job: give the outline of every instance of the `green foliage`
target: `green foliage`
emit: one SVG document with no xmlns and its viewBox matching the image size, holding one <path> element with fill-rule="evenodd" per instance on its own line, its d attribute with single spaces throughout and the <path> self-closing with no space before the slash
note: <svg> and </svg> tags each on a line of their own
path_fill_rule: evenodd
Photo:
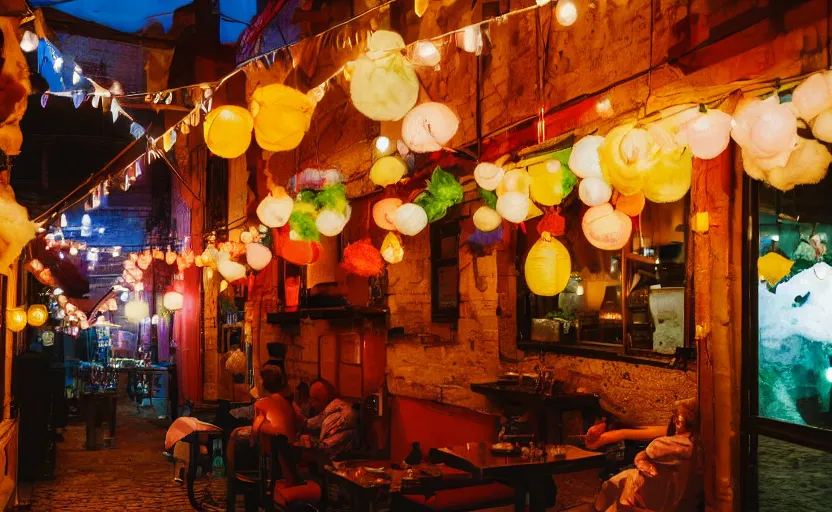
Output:
<svg viewBox="0 0 832 512">
<path fill-rule="evenodd" d="M 294 211 L 290 217 L 289 222 L 290 229 L 296 233 L 302 241 L 320 241 L 320 234 L 315 224 L 315 220 L 311 214 L 304 212 L 300 212 Z"/>
<path fill-rule="evenodd" d="M 491 208 L 496 210 L 497 196 L 496 191 L 489 191 L 482 188 L 478 187 L 479 194 L 484 203 Z"/>
<path fill-rule="evenodd" d="M 414 202 L 425 210 L 429 222 L 434 222 L 442 218 L 446 215 L 448 208 L 460 203 L 463 199 L 463 187 L 453 175 L 437 167 L 434 171 L 431 178 L 427 183 L 426 190 L 417 196 Z"/>
<path fill-rule="evenodd" d="M 331 209 L 343 215 L 346 211 L 348 204 L 345 185 L 339 183 L 326 186 L 314 196 L 313 202 L 318 210 Z"/>
</svg>

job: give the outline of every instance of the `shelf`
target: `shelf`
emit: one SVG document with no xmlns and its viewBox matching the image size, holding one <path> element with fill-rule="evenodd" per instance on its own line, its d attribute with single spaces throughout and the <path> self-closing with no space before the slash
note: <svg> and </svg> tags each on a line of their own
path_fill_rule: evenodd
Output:
<svg viewBox="0 0 832 512">
<path fill-rule="evenodd" d="M 378 308 L 359 306 L 349 306 L 345 307 L 321 308 L 308 308 L 278 313 L 271 313 L 267 314 L 267 322 L 271 324 L 286 325 L 299 324 L 301 319 L 309 319 L 314 320 L 327 319 L 332 320 L 377 317 L 384 317 L 389 313 L 389 309 L 385 308 Z"/>
</svg>

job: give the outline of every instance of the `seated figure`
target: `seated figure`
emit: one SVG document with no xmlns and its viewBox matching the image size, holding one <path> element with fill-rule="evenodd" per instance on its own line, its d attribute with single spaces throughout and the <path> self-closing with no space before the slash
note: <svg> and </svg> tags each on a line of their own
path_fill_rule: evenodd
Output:
<svg viewBox="0 0 832 512">
<path fill-rule="evenodd" d="M 669 425 L 665 427 L 648 427 L 606 432 L 603 424 L 592 427 L 586 437 L 586 446 L 592 449 L 626 439 L 647 440 L 651 435 L 659 434 L 647 447 L 635 457 L 635 468 L 625 470 L 603 483 L 593 506 L 587 507 L 587 511 L 610 512 L 627 511 L 650 512 L 677 512 L 695 511 L 699 502 L 702 484 L 700 447 L 698 441 L 698 400 L 692 399 L 676 403 Z"/>
<path fill-rule="evenodd" d="M 356 412 L 351 404 L 337 397 L 334 387 L 327 381 L 323 379 L 317 379 L 309 388 L 309 404 L 318 414 L 307 419 L 305 423 L 305 429 L 308 433 L 319 431 L 319 435 L 305 435 L 302 440 L 306 446 L 315 448 L 328 457 L 333 459 L 355 448 L 358 441 L 358 420 Z"/>
</svg>

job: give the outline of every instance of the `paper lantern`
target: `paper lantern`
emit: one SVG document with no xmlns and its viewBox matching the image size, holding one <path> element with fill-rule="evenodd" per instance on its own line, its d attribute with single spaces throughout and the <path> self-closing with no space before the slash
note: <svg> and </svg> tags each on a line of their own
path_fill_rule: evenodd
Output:
<svg viewBox="0 0 832 512">
<path fill-rule="evenodd" d="M 823 111 L 832 107 L 832 94 L 823 73 L 817 73 L 812 75 L 795 88 L 792 94 L 792 103 L 797 110 L 800 117 L 806 121 L 810 122 Z"/>
<path fill-rule="evenodd" d="M 591 207 L 600 205 L 609 201 L 612 194 L 612 188 L 601 177 L 591 176 L 582 180 L 579 186 L 579 198 L 586 205 Z"/>
<path fill-rule="evenodd" d="M 310 127 L 313 113 L 316 105 L 314 100 L 307 95 L 281 84 L 272 84 L 260 87 L 253 92 L 249 107 L 253 117 L 255 138 L 262 149 L 275 152 L 291 150 L 297 147 Z"/>
<path fill-rule="evenodd" d="M 473 216 L 473 222 L 476 228 L 483 232 L 490 232 L 496 230 L 502 223 L 502 218 L 497 211 L 487 206 L 480 206 Z"/>
<path fill-rule="evenodd" d="M 474 171 L 474 177 L 478 186 L 488 191 L 496 190 L 503 179 L 505 172 L 503 168 L 495 164 L 483 162 L 477 165 Z"/>
<path fill-rule="evenodd" d="M 359 241 L 349 244 L 343 251 L 343 262 L 341 265 L 347 272 L 352 273 L 361 277 L 369 277 L 381 274 L 384 270 L 384 262 L 380 253 L 371 243 L 369 239 Z"/>
<path fill-rule="evenodd" d="M 820 112 L 811 123 L 812 133 L 815 138 L 827 143 L 832 142 L 832 108 Z"/>
<path fill-rule="evenodd" d="M 278 191 L 276 197 L 274 190 L 261 201 L 256 210 L 257 217 L 264 225 L 270 228 L 276 228 L 281 227 L 287 223 L 292 213 L 294 206 L 294 202 L 292 198 Z"/>
<path fill-rule="evenodd" d="M 209 150 L 218 156 L 228 159 L 236 158 L 245 153 L 251 142 L 251 133 L 254 126 L 254 121 L 249 111 L 242 107 L 230 105 L 223 105 L 210 111 L 206 117 L 203 126 L 205 142 Z"/>
<path fill-rule="evenodd" d="M 528 196 L 520 192 L 506 192 L 497 199 L 496 210 L 502 218 L 510 222 L 517 223 L 523 222 L 527 216 L 531 202 Z"/>
<path fill-rule="evenodd" d="M 342 232 L 347 221 L 345 216 L 331 209 L 326 209 L 321 211 L 315 221 L 317 228 L 321 235 L 332 237 L 336 236 Z"/>
<path fill-rule="evenodd" d="M 228 252 L 224 251 L 220 251 L 217 258 L 217 269 L 226 281 L 233 282 L 245 278 L 246 272 L 245 266 L 239 263 L 232 261 Z"/>
<path fill-rule="evenodd" d="M 30 306 L 27 313 L 28 323 L 34 327 L 39 327 L 43 325 L 48 318 L 48 312 L 46 306 L 41 304 L 35 304 Z"/>
<path fill-rule="evenodd" d="M 596 135 L 592 135 L 581 138 L 573 147 L 568 162 L 570 170 L 577 176 L 581 178 L 598 177 L 602 175 L 600 159 L 598 151 L 599 147 L 604 141 L 604 137 Z"/>
<path fill-rule="evenodd" d="M 249 266 L 256 271 L 262 270 L 264 268 L 268 265 L 272 258 L 272 252 L 265 245 L 258 243 L 249 243 L 246 247 L 246 260 Z"/>
<path fill-rule="evenodd" d="M 668 153 L 660 152 L 660 156 L 657 162 L 643 177 L 643 192 L 646 199 L 656 203 L 668 203 L 677 201 L 683 198 L 690 188 L 692 177 L 692 153 L 682 148 L 677 151 Z"/>
<path fill-rule="evenodd" d="M 321 246 L 318 242 L 311 241 L 295 240 L 291 239 L 289 228 L 285 226 L 278 231 L 276 239 L 277 252 L 280 257 L 293 264 L 303 266 L 314 263 L 320 258 Z"/>
<path fill-rule="evenodd" d="M 402 125 L 402 138 L 409 148 L 416 153 L 427 153 L 441 150 L 456 133 L 459 125 L 459 119 L 453 111 L 443 104 L 435 102 L 429 102 L 418 105 L 405 115 Z"/>
<path fill-rule="evenodd" d="M 174 312 L 182 309 L 184 305 L 184 295 L 174 290 L 172 290 L 165 293 L 163 297 L 163 305 L 166 310 Z"/>
<path fill-rule="evenodd" d="M 436 45 L 429 41 L 418 41 L 409 56 L 410 60 L 413 64 L 432 68 L 437 66 L 441 60 L 441 55 Z"/>
<path fill-rule="evenodd" d="M 526 170 L 527 169 L 513 169 L 506 172 L 502 180 L 496 190 L 497 195 L 500 196 L 508 192 L 518 192 L 527 196 L 528 196 L 530 192 L 531 178 Z"/>
<path fill-rule="evenodd" d="M 528 173 L 531 181 L 529 190 L 531 199 L 535 202 L 545 206 L 553 206 L 561 203 L 564 197 L 568 195 L 577 182 L 575 175 L 557 159 L 550 159 L 545 162 L 529 166 Z"/>
<path fill-rule="evenodd" d="M 731 123 L 732 117 L 728 114 L 719 110 L 709 110 L 705 113 L 699 112 L 690 120 L 681 126 L 677 139 L 678 143 L 689 146 L 693 156 L 702 159 L 713 159 L 726 149 L 730 141 Z"/>
<path fill-rule="evenodd" d="M 17 308 L 13 308 L 7 309 L 6 316 L 6 323 L 9 330 L 13 332 L 20 332 L 27 326 L 27 316 L 26 311 L 21 307 Z"/>
<path fill-rule="evenodd" d="M 541 237 L 532 247 L 526 257 L 524 268 L 524 276 L 529 290 L 536 295 L 545 296 L 553 296 L 563 291 L 568 284 L 571 273 L 571 259 L 566 248 L 548 232 L 544 232 Z"/>
<path fill-rule="evenodd" d="M 754 99 L 741 101 L 734 113 L 731 135 L 738 144 L 754 158 L 770 158 L 785 152 L 789 152 L 796 147 L 797 139 L 797 120 L 794 113 L 787 105 L 779 103 L 779 98 L 775 95 L 765 100 Z"/>
<path fill-rule="evenodd" d="M 759 278 L 767 281 L 770 286 L 774 286 L 790 273 L 794 262 L 774 252 L 771 252 L 759 258 L 757 264 Z"/>
<path fill-rule="evenodd" d="M 128 302 L 125 306 L 125 315 L 129 320 L 138 321 L 145 319 L 149 316 L 149 308 L 148 303 L 140 300 L 135 300 Z"/>
<path fill-rule="evenodd" d="M 374 204 L 372 211 L 373 219 L 377 226 L 385 230 L 392 231 L 396 229 L 396 227 L 394 223 L 396 211 L 402 205 L 402 201 L 397 198 L 387 198 L 381 200 Z"/>
<path fill-rule="evenodd" d="M 380 186 L 385 187 L 399 182 L 403 176 L 408 172 L 408 166 L 404 159 L 399 156 L 391 155 L 380 157 L 373 164 L 370 171 L 370 178 L 373 183 Z"/>
<path fill-rule="evenodd" d="M 752 178 L 767 182 L 772 186 L 783 191 L 789 191 L 798 185 L 818 183 L 825 177 L 829 166 L 832 161 L 832 156 L 825 146 L 815 140 L 799 137 L 797 147 L 791 154 L 786 164 L 782 166 L 773 166 L 769 168 L 762 166 L 759 160 L 750 156 L 747 150 L 742 151 L 744 169 Z"/>
<path fill-rule="evenodd" d="M 401 262 L 404 255 L 404 250 L 400 236 L 393 232 L 388 232 L 382 243 L 380 251 L 382 257 L 387 263 L 394 264 Z"/>
<path fill-rule="evenodd" d="M 417 205 L 412 203 L 406 203 L 397 208 L 393 219 L 396 230 L 405 235 L 414 236 L 421 232 L 427 226 L 428 220 L 427 215 L 424 209 Z"/>
<path fill-rule="evenodd" d="M 177 254 L 169 248 L 166 252 L 165 255 L 165 263 L 169 265 L 172 265 L 176 263 L 177 258 Z"/>
<path fill-rule="evenodd" d="M 352 102 L 356 109 L 370 119 L 378 121 L 399 121 L 414 106 L 418 98 L 419 88 L 419 80 L 410 63 L 406 61 L 400 50 L 405 48 L 404 41 L 400 35 L 394 32 L 379 30 L 372 34 L 368 42 L 368 52 L 356 60 L 351 74 L 350 85 L 350 94 Z"/>
<path fill-rule="evenodd" d="M 636 194 L 628 196 L 615 192 L 611 202 L 615 209 L 623 213 L 629 217 L 637 217 L 643 210 L 646 203 L 644 194 L 640 192 Z"/>
<path fill-rule="evenodd" d="M 645 175 L 658 163 L 659 153 L 659 147 L 655 145 L 652 138 L 646 130 L 635 128 L 635 123 L 628 123 L 612 129 L 599 147 L 599 153 L 603 175 L 606 181 L 614 188 L 623 194 L 630 195 L 639 192 L 644 187 Z"/>
<path fill-rule="evenodd" d="M 592 245 L 603 250 L 620 250 L 629 240 L 632 230 L 632 222 L 628 216 L 621 212 L 613 209 L 612 205 L 607 203 L 590 208 L 585 214 L 582 221 L 582 229 L 585 236 Z"/>
</svg>

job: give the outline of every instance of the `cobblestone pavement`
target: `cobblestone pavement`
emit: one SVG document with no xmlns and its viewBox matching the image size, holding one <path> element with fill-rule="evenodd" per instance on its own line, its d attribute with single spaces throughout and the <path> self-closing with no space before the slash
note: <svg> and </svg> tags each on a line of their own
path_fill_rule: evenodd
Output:
<svg viewBox="0 0 832 512">
<path fill-rule="evenodd" d="M 92 451 L 84 450 L 85 430 L 83 423 L 74 420 L 64 431 L 65 441 L 58 443 L 56 475 L 53 480 L 20 485 L 20 504 L 30 501 L 31 511 L 78 512 L 99 511 L 103 512 L 135 510 L 152 511 L 190 511 L 185 486 L 174 482 L 172 465 L 163 458 L 164 439 L 168 421 L 139 417 L 134 406 L 120 406 L 118 412 L 115 448 Z"/>
</svg>

